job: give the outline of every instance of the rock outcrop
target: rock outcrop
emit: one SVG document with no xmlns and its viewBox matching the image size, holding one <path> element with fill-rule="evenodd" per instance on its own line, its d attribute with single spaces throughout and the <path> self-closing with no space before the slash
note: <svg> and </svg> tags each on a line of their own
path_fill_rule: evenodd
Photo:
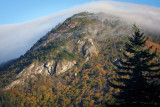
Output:
<svg viewBox="0 0 160 107">
<path fill-rule="evenodd" d="M 30 78 L 34 79 L 36 74 L 41 74 L 47 76 L 47 75 L 51 75 L 55 74 L 58 75 L 64 72 L 65 72 L 73 67 L 76 63 L 76 61 L 72 61 L 64 60 L 58 61 L 53 60 L 49 61 L 45 63 L 36 62 L 31 64 L 31 65 L 22 70 L 17 76 L 17 80 L 14 81 L 3 89 L 6 90 L 7 90 L 14 87 L 19 84 L 25 84 L 25 80 L 32 79 Z"/>
<path fill-rule="evenodd" d="M 76 61 L 72 61 L 71 63 L 71 61 L 63 60 L 64 61 L 60 61 L 57 63 L 56 70 L 56 74 L 59 75 L 61 73 L 65 72 L 73 67 L 76 63 Z"/>
<path fill-rule="evenodd" d="M 28 67 L 24 68 L 17 76 L 17 78 L 27 77 L 31 75 L 32 74 L 38 74 L 49 75 L 48 70 L 45 68 L 43 63 L 33 63 Z"/>
<path fill-rule="evenodd" d="M 97 51 L 92 39 L 90 38 L 88 38 L 86 42 L 82 48 L 83 50 L 83 54 L 86 56 L 90 55 L 91 56 L 96 53 L 97 55 Z"/>
</svg>

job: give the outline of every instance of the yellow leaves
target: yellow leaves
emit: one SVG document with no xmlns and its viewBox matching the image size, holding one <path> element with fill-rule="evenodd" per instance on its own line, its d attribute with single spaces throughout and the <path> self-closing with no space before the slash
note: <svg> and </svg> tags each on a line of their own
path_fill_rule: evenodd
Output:
<svg viewBox="0 0 160 107">
<path fill-rule="evenodd" d="M 115 89 L 112 87 L 108 90 L 111 92 Z"/>
<path fill-rule="evenodd" d="M 94 53 L 93 56 L 98 57 L 98 54 L 96 53 Z"/>
<path fill-rule="evenodd" d="M 21 107 L 24 107 L 24 103 L 21 103 Z"/>
<path fill-rule="evenodd" d="M 36 103 L 36 98 L 32 96 L 33 97 L 28 97 L 26 98 L 28 103 L 33 104 L 35 101 Z"/>
<path fill-rule="evenodd" d="M 107 74 L 106 73 L 106 72 L 103 68 L 99 68 L 100 73 L 103 75 Z"/>
<path fill-rule="evenodd" d="M 97 64 L 99 65 L 96 65 L 96 69 L 99 69 L 101 66 L 101 64 Z"/>
<path fill-rule="evenodd" d="M 75 81 L 73 79 L 72 84 L 75 84 Z"/>
<path fill-rule="evenodd" d="M 95 95 L 95 98 L 99 98 L 100 96 L 99 92 L 98 94 L 97 92 Z"/>
<path fill-rule="evenodd" d="M 106 72 L 103 68 L 101 64 L 97 64 L 93 69 L 94 70 L 98 73 L 98 77 L 101 78 L 105 76 L 106 74 Z"/>
<path fill-rule="evenodd" d="M 62 93 L 58 92 L 57 91 L 57 95 L 60 95 Z"/>
<path fill-rule="evenodd" d="M 42 100 L 42 95 L 41 93 L 38 97 L 37 101 L 40 102 L 38 101 Z"/>
<path fill-rule="evenodd" d="M 115 93 L 119 93 L 120 91 L 120 89 L 115 89 Z"/>
<path fill-rule="evenodd" d="M 81 97 L 79 97 L 75 100 L 81 100 Z"/>
<path fill-rule="evenodd" d="M 89 79 L 88 75 L 84 75 L 83 79 L 84 78 L 85 79 Z"/>
<path fill-rule="evenodd" d="M 46 86 L 42 85 L 44 86 L 41 86 L 41 90 L 45 91 L 46 90 Z"/>
<path fill-rule="evenodd" d="M 101 101 L 103 100 L 103 96 L 100 96 L 98 100 Z"/>
<path fill-rule="evenodd" d="M 89 96 L 84 99 L 89 101 L 90 100 L 90 96 Z"/>
<path fill-rule="evenodd" d="M 92 107 L 94 104 L 94 100 L 91 100 L 89 104 L 89 107 Z"/>
<path fill-rule="evenodd" d="M 44 95 L 44 100 L 48 100 L 50 96 L 50 95 L 51 94 L 47 93 L 45 94 Z"/>
<path fill-rule="evenodd" d="M 105 97 L 109 100 L 110 100 L 112 96 L 110 91 L 109 93 L 105 94 Z"/>
<path fill-rule="evenodd" d="M 90 69 L 85 69 L 83 72 L 86 74 L 87 74 L 92 70 Z"/>
<path fill-rule="evenodd" d="M 49 88 L 48 91 L 52 92 L 52 88 Z"/>
</svg>

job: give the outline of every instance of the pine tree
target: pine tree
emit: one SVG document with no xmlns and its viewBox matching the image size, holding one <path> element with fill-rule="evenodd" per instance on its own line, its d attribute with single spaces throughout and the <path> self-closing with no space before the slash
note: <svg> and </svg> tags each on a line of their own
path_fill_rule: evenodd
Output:
<svg viewBox="0 0 160 107">
<path fill-rule="evenodd" d="M 129 40 L 130 41 L 125 44 L 125 48 L 123 53 L 124 57 L 123 59 L 119 59 L 119 64 L 116 65 L 117 69 L 116 71 L 117 75 L 116 79 L 110 83 L 112 87 L 120 89 L 120 93 L 119 93 L 116 95 L 114 95 L 116 99 L 117 103 L 115 104 L 127 106 L 132 105 L 130 106 L 136 105 L 140 106 L 147 105 L 156 105 L 160 104 L 160 102 L 157 100 L 155 99 L 159 98 L 159 95 L 155 95 L 156 93 L 159 94 L 158 90 L 154 88 L 158 87 L 155 85 L 153 85 L 156 80 L 159 80 L 160 63 L 156 62 L 156 60 L 155 60 L 157 56 L 156 53 L 156 49 L 152 54 L 151 52 L 152 46 L 148 48 L 146 46 L 146 42 L 147 40 L 143 33 L 141 33 L 139 29 L 134 25 L 133 28 L 134 34 L 130 37 L 128 37 Z"/>
</svg>

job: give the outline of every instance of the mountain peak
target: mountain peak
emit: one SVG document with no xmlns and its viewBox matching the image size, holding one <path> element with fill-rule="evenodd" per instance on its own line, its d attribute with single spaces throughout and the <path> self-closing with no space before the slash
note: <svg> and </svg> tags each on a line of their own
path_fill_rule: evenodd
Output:
<svg viewBox="0 0 160 107">
<path fill-rule="evenodd" d="M 34 104 L 35 106 L 40 105 L 45 106 L 43 105 L 50 106 L 49 104 L 54 104 L 52 106 L 82 106 L 94 104 L 98 106 L 105 104 L 110 104 L 114 103 L 113 94 L 116 94 L 120 91 L 111 87 L 108 81 L 112 80 L 116 76 L 114 71 L 115 67 L 114 64 L 118 62 L 118 57 L 123 58 L 122 52 L 128 36 L 130 36 L 132 31 L 130 27 L 126 22 L 120 18 L 112 15 L 101 13 L 94 14 L 86 12 L 81 12 L 83 13 L 76 14 L 69 18 L 64 21 L 63 23 L 59 24 L 40 39 L 33 45 L 31 49 L 27 51 L 24 55 L 13 61 L 9 65 L 6 69 L 1 70 L 0 75 L 0 85 L 3 91 L 4 96 L 9 96 L 4 93 L 10 93 L 11 97 L 16 102 L 20 105 L 30 106 Z M 152 45 L 158 47 L 159 37 L 149 36 L 149 39 L 158 43 L 153 43 L 149 41 L 146 42 L 148 47 Z M 21 99 L 25 99 L 22 102 Z"/>
<path fill-rule="evenodd" d="M 79 64 L 79 60 L 84 60 L 80 63 L 86 64 L 92 57 L 93 56 L 98 56 L 98 53 L 102 51 L 102 43 L 110 39 L 122 38 L 127 36 L 130 29 L 126 23 L 119 18 L 112 15 L 105 14 L 103 13 L 99 13 L 95 14 L 86 12 L 81 12 L 83 13 L 76 14 L 69 18 L 64 21 L 63 23 L 59 24 L 39 40 L 37 41 L 31 49 L 27 51 L 25 55 L 22 56 L 15 61 L 15 63 L 11 64 L 7 70 L 13 74 L 13 78 L 10 79 L 15 80 L 15 81 L 10 84 L 10 85 L 5 88 L 8 89 L 12 88 L 16 86 L 16 84 L 24 84 L 26 80 L 27 79 L 33 77 L 38 74 L 47 75 L 54 75 L 52 74 L 58 75 L 67 71 L 77 68 L 81 69 L 80 66 L 76 66 Z"/>
</svg>

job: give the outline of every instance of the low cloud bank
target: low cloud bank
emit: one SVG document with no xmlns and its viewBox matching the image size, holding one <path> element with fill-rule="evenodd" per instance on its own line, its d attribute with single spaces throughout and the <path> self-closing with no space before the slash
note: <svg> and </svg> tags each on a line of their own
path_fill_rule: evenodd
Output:
<svg viewBox="0 0 160 107">
<path fill-rule="evenodd" d="M 41 37 L 45 35 L 45 34 L 59 23 L 64 21 L 67 18 L 73 15 L 74 14 L 85 11 L 94 13 L 105 12 L 103 13 L 114 15 L 119 17 L 126 21 L 129 24 L 135 24 L 139 26 L 145 30 L 148 30 L 149 32 L 153 32 L 160 35 L 160 8 L 158 8 L 146 6 L 139 5 L 126 3 L 111 1 L 101 1 L 99 2 L 92 2 L 82 5 L 71 8 L 49 16 L 43 17 L 38 19 L 23 23 L 18 24 L 6 25 L 0 25 L 0 63 L 4 62 L 11 59 L 19 57 L 19 56 L 24 54 L 28 49 L 30 49 L 33 44 Z"/>
</svg>

